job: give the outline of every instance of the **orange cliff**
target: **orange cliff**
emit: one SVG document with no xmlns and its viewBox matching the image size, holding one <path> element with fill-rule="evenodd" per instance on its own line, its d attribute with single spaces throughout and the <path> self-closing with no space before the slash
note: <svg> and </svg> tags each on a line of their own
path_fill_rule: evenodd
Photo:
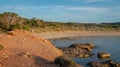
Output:
<svg viewBox="0 0 120 67">
<path fill-rule="evenodd" d="M 37 67 L 43 66 L 41 65 L 39 65 L 39 64 L 41 60 L 48 63 L 49 62 L 53 62 L 53 60 L 57 57 L 62 55 L 62 51 L 61 51 L 51 44 L 52 43 L 48 41 L 33 35 L 26 31 L 14 30 L 16 31 L 12 31 L 6 34 L 0 34 L 0 44 L 4 46 L 4 49 L 2 50 L 0 50 L 0 66 L 7 67 L 18 67 L 16 66 L 20 67 L 21 66 L 18 66 L 22 64 L 23 66 L 21 67 L 25 67 L 29 67 L 29 65 L 33 65 L 32 67 L 36 67 L 38 66 L 33 66 L 35 65 L 35 62 L 38 63 L 37 65 L 39 66 Z M 34 58 L 37 57 L 35 61 L 32 56 L 32 58 L 24 58 L 24 59 L 20 57 L 22 54 L 26 54 L 34 56 Z M 26 63 L 27 65 L 27 62 L 29 62 L 27 66 L 24 64 Z M 55 65 L 51 66 L 51 67 L 55 67 L 53 66 Z M 21 64 L 19 64 L 20 62 Z M 50 67 L 50 65 L 48 66 Z"/>
</svg>

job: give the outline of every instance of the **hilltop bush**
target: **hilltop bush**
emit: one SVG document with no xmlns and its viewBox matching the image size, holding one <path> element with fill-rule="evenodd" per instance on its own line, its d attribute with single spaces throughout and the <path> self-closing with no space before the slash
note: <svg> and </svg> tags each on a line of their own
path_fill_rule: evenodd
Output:
<svg viewBox="0 0 120 67">
<path fill-rule="evenodd" d="M 77 67 L 77 65 L 75 61 L 69 58 L 64 56 L 61 56 L 57 58 L 53 61 L 61 67 Z"/>
<path fill-rule="evenodd" d="M 0 50 L 3 50 L 4 48 L 0 43 Z"/>
</svg>

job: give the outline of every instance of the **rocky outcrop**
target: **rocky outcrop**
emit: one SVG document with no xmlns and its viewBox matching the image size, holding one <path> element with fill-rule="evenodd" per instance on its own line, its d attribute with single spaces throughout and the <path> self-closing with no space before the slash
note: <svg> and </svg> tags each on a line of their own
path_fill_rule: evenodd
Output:
<svg viewBox="0 0 120 67">
<path fill-rule="evenodd" d="M 88 44 L 73 44 L 68 47 L 64 47 L 60 48 L 63 52 L 65 56 L 72 57 L 85 58 L 89 57 L 93 55 L 91 52 L 92 50 L 95 46 L 95 45 L 91 43 L 86 43 Z"/>
<path fill-rule="evenodd" d="M 100 52 L 98 52 L 98 58 L 108 58 L 112 55 L 110 53 Z"/>
<path fill-rule="evenodd" d="M 120 67 L 120 63 L 115 63 L 114 61 L 110 60 L 103 62 L 90 62 L 88 65 L 92 67 Z"/>
</svg>

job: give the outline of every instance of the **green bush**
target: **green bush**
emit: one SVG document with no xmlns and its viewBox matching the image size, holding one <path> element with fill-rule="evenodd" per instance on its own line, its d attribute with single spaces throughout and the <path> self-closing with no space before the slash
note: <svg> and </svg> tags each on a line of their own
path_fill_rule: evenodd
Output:
<svg viewBox="0 0 120 67">
<path fill-rule="evenodd" d="M 26 25 L 24 25 L 22 29 L 25 30 L 29 30 L 30 27 Z"/>
<path fill-rule="evenodd" d="M 64 56 L 61 56 L 57 58 L 53 61 L 61 67 L 77 67 L 77 65 L 75 61 L 69 58 Z"/>
<path fill-rule="evenodd" d="M 0 43 L 0 50 L 3 50 L 4 48 Z"/>
</svg>

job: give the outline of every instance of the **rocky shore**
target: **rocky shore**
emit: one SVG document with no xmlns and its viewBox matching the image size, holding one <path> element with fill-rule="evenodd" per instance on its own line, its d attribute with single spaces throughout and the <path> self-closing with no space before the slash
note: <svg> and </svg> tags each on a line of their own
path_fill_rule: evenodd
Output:
<svg viewBox="0 0 120 67">
<path fill-rule="evenodd" d="M 84 58 L 86 58 L 90 57 L 94 55 L 92 52 L 92 50 L 97 46 L 95 44 L 91 43 L 86 43 L 82 44 L 73 44 L 67 47 L 64 47 L 58 48 L 62 50 L 64 55 L 70 57 Z M 91 67 L 120 67 L 120 63 L 117 63 L 112 60 L 107 60 L 103 62 L 98 62 L 100 61 L 96 62 L 90 62 L 86 65 L 89 65 Z M 103 59 L 110 58 L 111 54 L 106 52 L 97 52 L 97 54 L 96 54 L 98 58 Z"/>
<path fill-rule="evenodd" d="M 85 58 L 89 57 L 93 55 L 91 52 L 92 50 L 95 46 L 96 45 L 91 43 L 88 43 L 84 44 L 73 44 L 68 47 L 64 47 L 60 48 L 63 52 L 65 56 L 72 57 Z"/>
<path fill-rule="evenodd" d="M 120 63 L 115 63 L 114 61 L 110 60 L 103 62 L 92 62 L 88 63 L 89 66 L 94 67 L 120 67 Z"/>
</svg>

